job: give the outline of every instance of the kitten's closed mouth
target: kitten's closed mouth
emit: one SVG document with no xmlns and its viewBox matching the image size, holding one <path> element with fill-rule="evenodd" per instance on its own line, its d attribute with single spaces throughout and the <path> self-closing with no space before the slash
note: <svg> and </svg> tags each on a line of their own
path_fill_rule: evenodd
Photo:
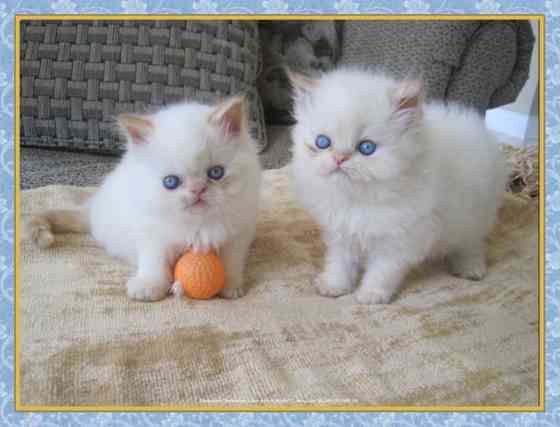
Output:
<svg viewBox="0 0 560 427">
<path fill-rule="evenodd" d="M 197 200 L 191 203 L 184 203 L 183 207 L 184 207 L 185 210 L 188 210 L 194 208 L 200 208 L 205 206 L 208 204 L 202 199 L 197 199 Z"/>
</svg>

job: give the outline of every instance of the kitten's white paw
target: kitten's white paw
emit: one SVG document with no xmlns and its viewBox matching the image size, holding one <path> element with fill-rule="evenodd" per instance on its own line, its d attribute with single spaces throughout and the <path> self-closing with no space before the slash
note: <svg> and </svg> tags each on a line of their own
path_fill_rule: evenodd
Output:
<svg viewBox="0 0 560 427">
<path fill-rule="evenodd" d="M 481 280 L 486 276 L 487 270 L 486 261 L 484 255 L 472 256 L 467 257 L 463 256 L 454 256 L 449 259 L 449 269 L 451 273 L 456 276 L 470 280 L 477 281 Z"/>
<path fill-rule="evenodd" d="M 367 290 L 361 289 L 356 292 L 355 297 L 357 301 L 361 304 L 372 304 L 370 305 L 379 304 L 388 304 L 391 300 L 392 295 L 373 290 Z"/>
<path fill-rule="evenodd" d="M 219 294 L 222 298 L 231 299 L 236 299 L 241 297 L 245 295 L 246 294 L 246 290 L 241 286 L 237 287 L 224 288 Z"/>
<path fill-rule="evenodd" d="M 164 282 L 160 282 L 140 277 L 132 277 L 127 283 L 127 294 L 129 298 L 141 301 L 157 301 L 165 298 L 169 291 L 170 285 Z"/>
<path fill-rule="evenodd" d="M 323 296 L 332 297 L 338 297 L 352 292 L 352 288 L 351 284 L 345 283 L 342 281 L 335 281 L 327 279 L 324 274 L 319 274 L 321 275 L 316 276 L 313 283 L 318 293 Z"/>
</svg>

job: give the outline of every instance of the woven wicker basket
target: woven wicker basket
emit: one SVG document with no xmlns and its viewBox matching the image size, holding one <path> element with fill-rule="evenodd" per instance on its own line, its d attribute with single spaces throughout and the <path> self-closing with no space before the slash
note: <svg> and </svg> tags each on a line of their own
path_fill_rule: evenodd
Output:
<svg viewBox="0 0 560 427">
<path fill-rule="evenodd" d="M 243 92 L 248 96 L 250 112 L 250 128 L 262 151 L 267 145 L 262 108 L 255 84 L 259 57 L 258 31 L 256 22 L 241 21 L 48 21 L 31 20 L 22 22 L 21 65 L 21 143 L 28 146 L 55 147 L 85 151 L 120 153 L 124 147 L 115 131 L 114 116 L 122 112 L 143 112 L 184 99 L 211 102 L 220 97 Z"/>
</svg>

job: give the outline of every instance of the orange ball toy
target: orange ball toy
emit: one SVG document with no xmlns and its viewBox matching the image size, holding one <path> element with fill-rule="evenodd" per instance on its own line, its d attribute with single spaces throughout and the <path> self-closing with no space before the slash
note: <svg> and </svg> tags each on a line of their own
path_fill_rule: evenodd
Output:
<svg viewBox="0 0 560 427">
<path fill-rule="evenodd" d="M 197 253 L 192 251 L 188 251 L 181 256 L 175 266 L 174 275 L 175 280 L 180 283 L 186 295 L 194 299 L 210 299 L 219 293 L 225 287 L 225 272 L 221 261 L 215 251 L 204 253 Z"/>
</svg>

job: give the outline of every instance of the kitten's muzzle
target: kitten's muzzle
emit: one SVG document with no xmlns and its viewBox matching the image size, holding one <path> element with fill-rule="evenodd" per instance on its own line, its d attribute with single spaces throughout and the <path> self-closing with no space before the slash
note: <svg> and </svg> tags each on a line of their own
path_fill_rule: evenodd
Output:
<svg viewBox="0 0 560 427">
<path fill-rule="evenodd" d="M 350 159 L 351 155 L 352 154 L 346 153 L 335 153 L 334 155 L 333 153 L 333 158 L 337 166 L 340 167 L 341 164 Z"/>
<path fill-rule="evenodd" d="M 188 188 L 191 193 L 198 198 L 201 198 L 202 194 L 208 189 L 208 187 L 206 183 L 201 184 L 191 185 Z"/>
<path fill-rule="evenodd" d="M 185 209 L 188 209 L 197 206 L 201 206 L 206 204 L 206 200 L 203 197 L 207 189 L 207 187 L 199 190 L 195 192 L 193 191 L 190 192 L 190 196 L 185 196 L 182 198 L 182 202 Z"/>
</svg>

